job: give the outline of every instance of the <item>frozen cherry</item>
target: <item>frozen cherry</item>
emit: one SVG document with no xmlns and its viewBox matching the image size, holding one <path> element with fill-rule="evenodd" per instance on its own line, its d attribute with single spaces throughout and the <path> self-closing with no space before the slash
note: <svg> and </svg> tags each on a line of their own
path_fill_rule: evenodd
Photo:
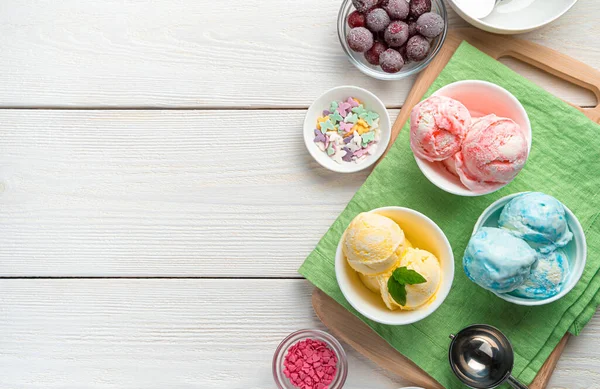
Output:
<svg viewBox="0 0 600 389">
<path fill-rule="evenodd" d="M 408 24 L 409 30 L 409 38 L 414 36 L 418 33 L 417 28 L 417 21 L 413 20 L 405 22 Z"/>
<path fill-rule="evenodd" d="M 428 40 L 424 37 L 420 35 L 416 35 L 409 39 L 406 45 L 406 54 L 408 59 L 414 61 L 420 61 L 426 58 L 428 54 L 430 49 L 430 45 Z"/>
<path fill-rule="evenodd" d="M 409 3 L 405 0 L 383 0 L 381 4 L 383 8 L 389 15 L 393 19 L 404 20 L 408 16 L 410 8 L 409 7 Z"/>
<path fill-rule="evenodd" d="M 380 59 L 379 63 L 383 71 L 389 73 L 396 73 L 400 71 L 404 65 L 404 61 L 400 53 L 393 49 L 388 49 L 382 53 L 381 52 Z"/>
<path fill-rule="evenodd" d="M 361 13 L 365 13 L 366 12 L 370 9 L 374 7 L 378 4 L 378 0 L 352 0 L 352 2 L 357 11 Z"/>
<path fill-rule="evenodd" d="M 408 26 L 405 22 L 399 21 L 394 21 L 386 28 L 384 37 L 386 41 L 390 47 L 399 47 L 403 45 L 407 41 L 409 37 Z"/>
<path fill-rule="evenodd" d="M 405 64 L 409 62 L 409 60 L 407 56 L 406 51 L 407 46 L 406 44 L 401 47 L 396 50 L 401 54 L 401 55 L 403 59 Z"/>
<path fill-rule="evenodd" d="M 444 28 L 444 22 L 443 18 L 439 15 L 433 12 L 427 12 L 420 16 L 417 21 L 417 31 L 422 35 L 428 38 L 432 38 L 436 37 L 441 34 Z"/>
<path fill-rule="evenodd" d="M 349 46 L 353 51 L 360 52 L 364 52 L 370 49 L 373 45 L 374 40 L 373 35 L 367 28 L 363 27 L 358 27 L 351 29 L 347 36 L 347 42 Z"/>
<path fill-rule="evenodd" d="M 348 24 L 351 28 L 360 27 L 364 27 L 366 24 L 366 19 L 364 15 L 355 10 L 349 15 L 347 20 Z"/>
<path fill-rule="evenodd" d="M 375 65 L 379 65 L 379 61 L 381 53 L 383 53 L 386 49 L 387 51 L 387 46 L 383 43 L 379 41 L 375 41 L 373 45 L 369 50 L 365 52 L 365 57 L 367 61 L 371 64 Z"/>
<path fill-rule="evenodd" d="M 382 31 L 389 25 L 391 21 L 389 16 L 385 10 L 381 8 L 374 8 L 367 13 L 366 18 L 366 25 L 373 33 Z"/>
<path fill-rule="evenodd" d="M 431 1 L 432 0 L 411 0 L 410 3 L 410 16 L 416 19 L 426 12 L 430 12 L 432 8 Z"/>
</svg>

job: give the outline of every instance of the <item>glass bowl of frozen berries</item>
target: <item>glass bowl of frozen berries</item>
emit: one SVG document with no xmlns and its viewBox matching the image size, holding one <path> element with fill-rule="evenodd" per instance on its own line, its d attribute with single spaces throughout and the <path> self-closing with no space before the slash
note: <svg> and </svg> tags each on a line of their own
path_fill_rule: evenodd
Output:
<svg viewBox="0 0 600 389">
<path fill-rule="evenodd" d="M 418 73 L 428 65 L 440 50 L 446 37 L 448 28 L 448 15 L 443 0 L 343 0 L 338 17 L 338 35 L 340 42 L 350 61 L 362 72 L 377 79 L 386 80 L 398 80 Z"/>
</svg>

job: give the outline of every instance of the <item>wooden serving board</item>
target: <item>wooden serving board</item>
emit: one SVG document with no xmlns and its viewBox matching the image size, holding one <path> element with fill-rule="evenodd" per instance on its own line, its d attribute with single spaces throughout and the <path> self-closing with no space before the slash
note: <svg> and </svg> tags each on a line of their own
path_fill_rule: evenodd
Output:
<svg viewBox="0 0 600 389">
<path fill-rule="evenodd" d="M 451 30 L 442 48 L 434 60 L 418 77 L 398 117 L 393 126 L 390 147 L 409 117 L 412 107 L 418 103 L 450 59 L 463 40 L 496 59 L 503 57 L 513 57 L 558 77 L 592 91 L 600 102 L 600 72 L 589 66 L 548 48 L 523 40 L 512 37 L 496 35 L 470 28 Z M 315 288 L 312 297 L 313 307 L 318 317 L 330 330 L 333 334 L 379 365 L 413 383 L 428 389 L 444 389 L 441 385 L 415 364 L 392 347 L 358 318 L 321 291 Z M 549 357 L 531 385 L 529 389 L 545 389 L 568 340 L 569 334 L 566 334 Z M 600 105 L 593 108 L 578 108 L 593 121 L 600 123 Z"/>
</svg>

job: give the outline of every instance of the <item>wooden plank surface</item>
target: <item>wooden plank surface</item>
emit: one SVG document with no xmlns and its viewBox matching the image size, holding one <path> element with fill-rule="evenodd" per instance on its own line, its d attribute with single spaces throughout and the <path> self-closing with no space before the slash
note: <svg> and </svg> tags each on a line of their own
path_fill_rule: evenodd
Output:
<svg viewBox="0 0 600 389">
<path fill-rule="evenodd" d="M 0 288 L 0 388 L 52 389 L 57 388 L 104 388 L 126 389 L 133 388 L 264 389 L 273 388 L 270 366 L 273 351 L 280 340 L 289 333 L 300 328 L 322 328 L 310 305 L 311 285 L 303 280 L 65 280 L 1 280 Z M 600 357 L 600 316 L 596 316 L 581 337 L 571 339 L 549 388 L 590 389 L 599 387 L 600 373 L 597 368 Z M 346 389 L 395 389 L 406 384 L 362 358 L 349 347 L 345 346 L 349 354 L 349 377 Z"/>
<path fill-rule="evenodd" d="M 350 83 L 372 90 L 390 107 L 401 107 L 414 79 L 395 82 L 382 82 L 364 76 L 349 63 L 338 42 L 336 24 L 340 0 L 314 0 L 249 2 L 245 0 L 213 1 L 165 0 L 66 0 L 58 2 L 43 0 L 4 0 L 0 5 L 0 45 L 2 52 L 0 63 L 0 107 L 184 107 L 306 107 L 323 91 L 335 86 Z M 600 45 L 594 44 L 593 37 L 600 35 L 600 25 L 595 17 L 600 10 L 598 1 L 579 1 L 570 12 L 550 26 L 525 35 L 525 38 L 548 46 L 596 67 L 600 67 Z M 595 105 L 589 94 L 580 94 L 573 88 L 566 88 L 564 98 L 580 105 Z M 468 25 L 450 9 L 450 25 L 455 28 Z M 545 86 L 553 92 L 559 87 L 552 82 L 541 78 Z"/>
<path fill-rule="evenodd" d="M 4 276 L 193 276 L 216 277 L 300 277 L 296 270 L 366 178 L 368 172 L 339 176 L 322 168 L 307 154 L 301 134 L 304 112 L 295 110 L 235 111 L 122 111 L 0 110 L 0 274 Z"/>
<path fill-rule="evenodd" d="M 343 84 L 356 84 L 374 92 L 391 108 L 401 108 L 415 79 L 386 83 L 363 76 L 346 60 L 337 40 L 335 22 L 340 0 L 262 1 L 98 0 L 4 0 L 0 5 L 0 290 L 0 388 L 54 389 L 155 388 L 242 389 L 273 388 L 270 363 L 274 347 L 288 333 L 303 327 L 323 328 L 310 306 L 311 286 L 299 276 L 296 270 L 369 173 L 341 176 L 325 171 L 309 159 L 299 134 L 305 109 L 322 91 Z M 600 48 L 592 39 L 600 33 L 598 1 L 580 1 L 565 17 L 547 27 L 523 37 L 555 49 L 600 69 Z M 572 337 L 551 381 L 550 388 L 600 388 L 600 318 L 598 314 L 579 338 Z M 350 373 L 346 388 L 394 389 L 406 384 L 348 348 Z M 585 107 L 596 105 L 594 96 L 509 59 L 500 59 L 559 97 Z M 70 277 L 249 277 L 253 279 L 60 279 Z M 451 27 L 467 26 L 450 10 Z M 255 146 L 268 130 L 271 135 Z M 167 108 L 175 110 L 146 110 L 142 108 Z M 113 110 L 72 110 L 117 108 Z"/>
</svg>

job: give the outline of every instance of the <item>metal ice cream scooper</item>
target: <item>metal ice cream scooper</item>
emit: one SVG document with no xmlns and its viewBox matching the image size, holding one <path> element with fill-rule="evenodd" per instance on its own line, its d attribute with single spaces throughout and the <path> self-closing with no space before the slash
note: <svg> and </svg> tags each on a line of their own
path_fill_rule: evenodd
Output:
<svg viewBox="0 0 600 389">
<path fill-rule="evenodd" d="M 529 389 L 517 380 L 511 374 L 514 362 L 514 354 L 512 346 L 506 336 L 500 330 L 488 325 L 473 325 L 463 329 L 455 335 L 449 335 L 452 340 L 449 350 L 449 359 L 451 367 L 456 376 L 466 385 L 475 389 L 488 389 L 495 388 L 507 382 L 511 387 L 518 389 Z"/>
</svg>

